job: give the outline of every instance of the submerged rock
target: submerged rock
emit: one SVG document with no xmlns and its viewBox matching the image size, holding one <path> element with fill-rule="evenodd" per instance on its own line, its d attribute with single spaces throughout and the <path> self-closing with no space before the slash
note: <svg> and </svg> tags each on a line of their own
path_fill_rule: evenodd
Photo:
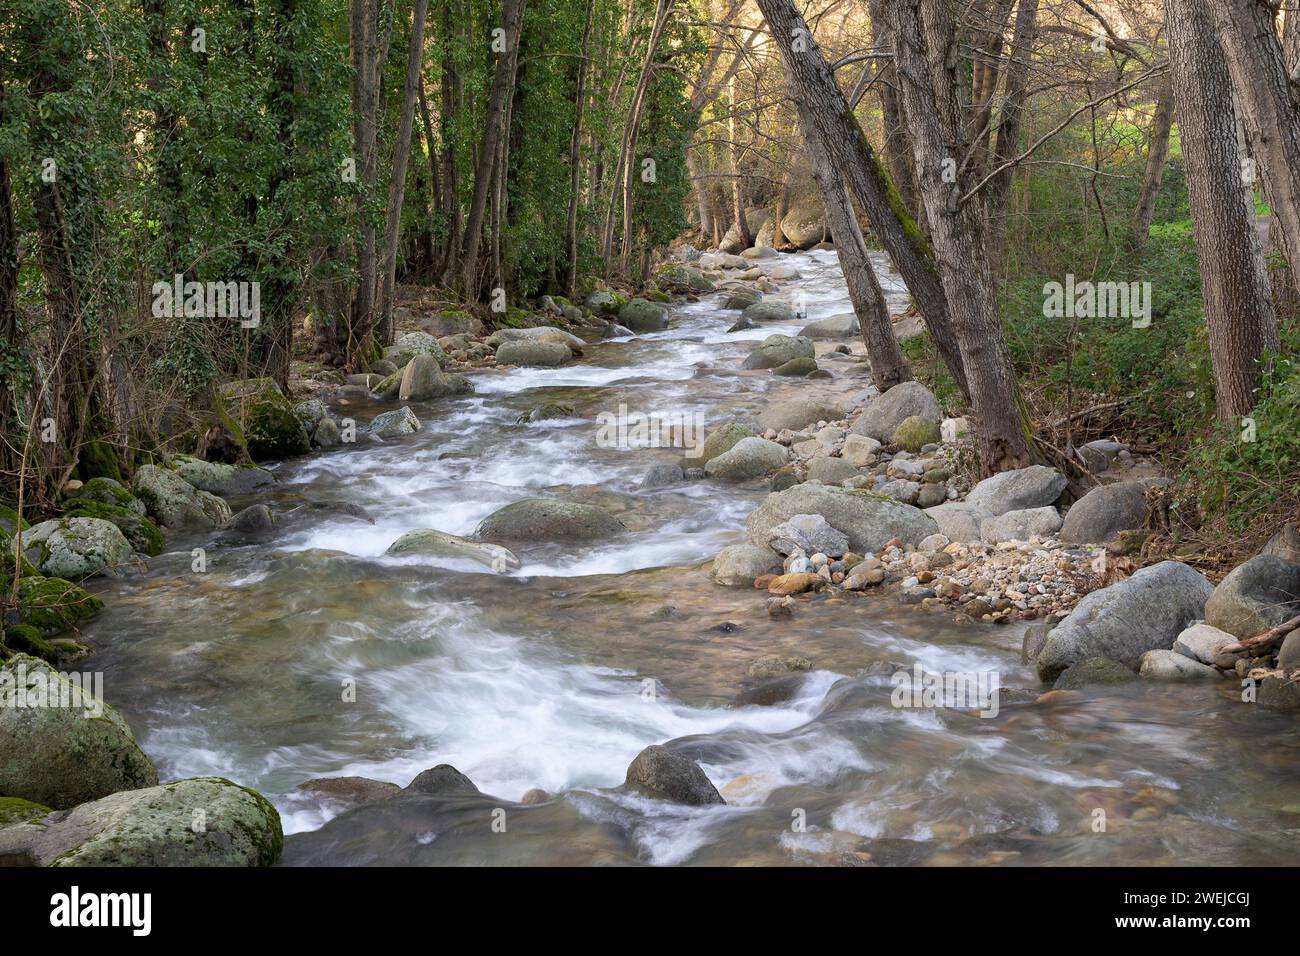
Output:
<svg viewBox="0 0 1300 956">
<path fill-rule="evenodd" d="M 728 587 L 750 587 L 755 579 L 763 575 L 778 573 L 781 569 L 782 563 L 780 558 L 771 548 L 748 544 L 739 544 L 723 548 L 715 558 L 711 572 L 713 579 L 717 584 Z"/>
<path fill-rule="evenodd" d="M 653 745 L 644 749 L 633 761 L 627 771 L 624 787 L 650 797 L 690 805 L 726 804 L 724 799 L 696 762 L 658 745 Z"/>
<path fill-rule="evenodd" d="M 24 654 L 16 654 L 0 668 L 0 794 L 22 798 L 56 809 L 64 809 L 120 791 L 151 786 L 158 782 L 156 769 L 137 744 L 127 722 L 100 698 L 67 680 L 45 662 Z"/>
<path fill-rule="evenodd" d="M 557 499 L 529 498 L 513 503 L 495 511 L 481 522 L 476 532 L 477 538 L 540 542 L 564 540 L 588 540 L 610 538 L 626 530 L 615 516 L 594 505 Z"/>
<path fill-rule="evenodd" d="M 1108 658 L 1090 657 L 1073 663 L 1062 672 L 1053 685 L 1054 690 L 1077 690 L 1091 686 L 1133 682 L 1138 678 L 1132 669 Z"/>
<path fill-rule="evenodd" d="M 482 793 L 471 780 L 452 766 L 447 764 L 440 764 L 417 775 L 405 789 L 410 792 L 420 793 L 429 796 L 477 796 Z"/>
<path fill-rule="evenodd" d="M 433 529 L 418 529 L 403 534 L 387 549 L 387 553 L 393 555 L 420 555 L 471 560 L 486 566 L 499 573 L 520 567 L 520 560 L 508 549 L 498 545 L 468 539 Z"/>
</svg>

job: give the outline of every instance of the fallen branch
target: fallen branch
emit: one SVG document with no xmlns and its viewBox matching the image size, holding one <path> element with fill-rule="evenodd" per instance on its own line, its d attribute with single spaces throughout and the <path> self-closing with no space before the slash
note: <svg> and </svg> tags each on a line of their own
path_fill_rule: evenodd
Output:
<svg viewBox="0 0 1300 956">
<path fill-rule="evenodd" d="M 1279 641 L 1292 631 L 1300 627 L 1300 614 L 1256 636 L 1222 647 L 1219 653 L 1236 653 L 1240 652 L 1267 649 L 1274 643 Z"/>
</svg>

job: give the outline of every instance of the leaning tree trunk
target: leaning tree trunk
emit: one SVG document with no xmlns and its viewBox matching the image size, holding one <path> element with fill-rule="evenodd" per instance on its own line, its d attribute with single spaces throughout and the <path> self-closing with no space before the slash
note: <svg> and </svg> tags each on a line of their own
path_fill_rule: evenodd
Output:
<svg viewBox="0 0 1300 956">
<path fill-rule="evenodd" d="M 731 187 L 732 211 L 738 240 L 742 249 L 749 249 L 753 244 L 753 239 L 746 216 L 746 204 L 740 166 L 742 151 L 737 137 L 735 77 L 729 79 L 728 135 L 731 170 Z"/>
<path fill-rule="evenodd" d="M 1216 392 L 1218 418 L 1231 423 L 1255 406 L 1260 355 L 1278 348 L 1278 331 L 1265 271 L 1253 206 L 1242 188 L 1242 155 L 1238 144 L 1236 112 L 1233 105 L 1229 69 L 1205 0 L 1164 0 L 1173 81 L 1202 286 Z"/>
<path fill-rule="evenodd" d="M 1030 63 L 1038 31 L 1038 0 L 1020 0 L 1016 15 L 1009 63 L 1005 71 L 1004 99 L 998 121 L 990 166 L 998 171 L 989 181 L 985 200 L 989 232 L 987 245 L 991 274 L 996 281 L 1000 278 L 1009 223 L 1009 200 L 1014 169 L 1011 161 L 1018 153 L 1027 97 Z"/>
<path fill-rule="evenodd" d="M 586 95 L 587 64 L 594 13 L 595 0 L 587 0 L 575 88 L 575 115 L 569 150 L 570 176 L 566 229 L 566 254 L 565 291 L 571 300 L 577 300 L 578 264 L 578 213 L 581 176 L 581 143 Z"/>
<path fill-rule="evenodd" d="M 904 107 L 909 119 L 917 179 L 937 254 L 942 279 L 970 388 L 981 468 L 986 474 L 1026 466 L 1033 461 L 1026 418 L 1018 395 L 1015 376 L 998 317 L 987 252 L 982 196 L 961 199 L 975 179 L 971 171 L 951 168 L 971 148 L 963 133 L 962 61 L 958 55 L 958 32 L 946 0 L 892 0 L 890 8 L 895 48 L 895 66 Z"/>
<path fill-rule="evenodd" d="M 1170 140 L 1174 110 L 1174 104 L 1171 79 L 1166 75 L 1158 90 L 1155 112 L 1151 129 L 1145 173 L 1141 190 L 1131 221 L 1131 236 L 1134 243 L 1139 246 L 1147 241 L 1154 216 L 1156 202 L 1169 152 Z"/>
<path fill-rule="evenodd" d="M 790 0 L 757 0 L 779 51 L 788 82 L 796 93 L 796 109 L 807 117 L 862 208 L 874 233 L 887 251 L 903 279 L 929 331 L 937 351 L 964 397 L 969 397 L 967 375 L 949 314 L 949 307 L 930 248 L 858 124 L 806 24 Z M 800 49 L 794 49 L 797 36 Z"/>
<path fill-rule="evenodd" d="M 909 215 L 915 219 L 919 210 L 910 146 L 907 137 L 906 124 L 896 87 L 897 79 L 890 61 L 885 61 L 880 67 L 876 80 L 882 109 L 882 121 L 884 140 L 883 153 L 889 174 Z M 877 50 L 892 49 L 892 41 L 884 8 L 884 0 L 871 0 L 870 10 L 873 47 Z"/>
</svg>

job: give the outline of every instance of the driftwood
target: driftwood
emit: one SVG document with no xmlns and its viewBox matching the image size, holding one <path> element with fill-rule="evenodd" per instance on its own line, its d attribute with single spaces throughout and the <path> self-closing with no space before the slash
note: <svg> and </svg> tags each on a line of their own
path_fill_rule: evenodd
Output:
<svg viewBox="0 0 1300 956">
<path fill-rule="evenodd" d="M 1290 632 L 1300 627 L 1300 614 L 1256 636 L 1222 647 L 1219 653 L 1233 653 L 1266 649 L 1283 638 Z"/>
</svg>

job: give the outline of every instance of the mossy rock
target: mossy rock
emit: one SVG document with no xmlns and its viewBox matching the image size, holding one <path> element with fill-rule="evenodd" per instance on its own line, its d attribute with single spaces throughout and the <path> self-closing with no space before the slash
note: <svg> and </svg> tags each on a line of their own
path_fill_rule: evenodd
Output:
<svg viewBox="0 0 1300 956">
<path fill-rule="evenodd" d="M 0 529 L 0 574 L 6 581 L 12 577 L 14 569 L 14 543 L 12 535 Z M 25 554 L 20 553 L 19 558 L 23 576 L 36 576 L 40 573 L 30 561 Z"/>
<path fill-rule="evenodd" d="M 4 631 L 4 646 L 12 653 L 25 653 L 54 664 L 57 657 L 57 649 L 47 641 L 38 628 L 30 624 L 16 624 Z"/>
<path fill-rule="evenodd" d="M 0 829 L 16 824 L 39 821 L 53 812 L 49 807 L 16 797 L 8 797 L 0 796 Z"/>
<path fill-rule="evenodd" d="M 99 477 L 104 477 L 119 481 L 122 477 L 118 453 L 114 446 L 104 441 L 90 441 L 81 448 L 77 473 L 83 480 L 90 480 Z"/>
<path fill-rule="evenodd" d="M 135 551 L 154 557 L 162 552 L 164 544 L 163 534 L 152 519 L 129 508 L 95 501 L 83 501 L 75 498 L 65 510 L 65 517 L 85 517 L 106 520 L 117 526 L 130 543 Z"/>
<path fill-rule="evenodd" d="M 0 530 L 10 535 L 14 533 L 16 529 L 27 530 L 30 526 L 28 522 L 20 516 L 16 510 L 6 505 L 0 504 Z"/>
<path fill-rule="evenodd" d="M 755 437 L 754 431 L 746 425 L 731 420 L 709 430 L 695 464 L 699 467 L 705 467 L 710 460 L 730 451 L 732 447 L 744 438 Z"/>
<path fill-rule="evenodd" d="M 917 414 L 904 419 L 896 428 L 891 439 L 893 444 L 910 452 L 919 452 L 923 446 L 940 441 L 940 425 Z"/>
<path fill-rule="evenodd" d="M 99 476 L 87 482 L 72 497 L 73 503 L 92 502 L 126 508 L 143 515 L 147 513 L 144 503 L 132 494 L 130 490 L 117 480 Z"/>
<path fill-rule="evenodd" d="M 383 379 L 372 389 L 372 393 L 381 400 L 396 400 L 400 393 L 404 369 L 399 371 Z"/>
<path fill-rule="evenodd" d="M 801 377 L 817 371 L 819 367 L 815 359 L 804 356 L 800 356 L 790 360 L 778 366 L 773 370 L 773 374 L 780 376 L 793 377 Z"/>
<path fill-rule="evenodd" d="M 44 635 L 54 635 L 73 628 L 97 614 L 103 607 L 102 601 L 79 586 L 63 578 L 35 576 L 22 578 L 18 592 L 18 609 L 21 622 L 35 627 Z"/>
<path fill-rule="evenodd" d="M 278 459 L 307 454 L 310 450 L 310 440 L 292 405 L 283 394 L 276 382 L 268 377 L 227 383 L 220 388 L 221 400 L 231 417 L 238 422 L 251 457 L 258 460 Z"/>
</svg>

